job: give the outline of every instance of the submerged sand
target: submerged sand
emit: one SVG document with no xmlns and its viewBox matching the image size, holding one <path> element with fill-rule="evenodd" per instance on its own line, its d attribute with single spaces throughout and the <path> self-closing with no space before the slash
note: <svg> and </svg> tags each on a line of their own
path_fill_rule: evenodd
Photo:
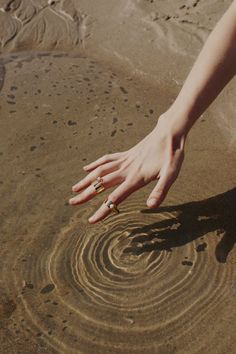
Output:
<svg viewBox="0 0 236 354">
<path fill-rule="evenodd" d="M 136 143 L 154 127 L 159 116 L 173 101 L 197 53 L 210 30 L 230 2 L 216 1 L 164 1 L 106 1 L 64 1 L 0 1 L 1 51 L 0 63 L 1 131 L 0 156 L 1 165 L 0 178 L 1 195 L 0 218 L 0 353 L 40 353 L 127 354 L 210 353 L 214 354 L 235 353 L 236 311 L 235 307 L 236 285 L 235 211 L 236 207 L 236 161 L 234 80 L 227 87 L 219 98 L 197 122 L 188 138 L 185 161 L 179 177 L 162 206 L 154 211 L 146 208 L 146 200 L 155 183 L 136 192 L 120 205 L 121 213 L 106 219 L 95 225 L 90 225 L 87 220 L 102 202 L 106 193 L 79 207 L 68 206 L 68 200 L 71 196 L 71 186 L 85 175 L 81 166 L 108 152 L 123 151 Z"/>
</svg>

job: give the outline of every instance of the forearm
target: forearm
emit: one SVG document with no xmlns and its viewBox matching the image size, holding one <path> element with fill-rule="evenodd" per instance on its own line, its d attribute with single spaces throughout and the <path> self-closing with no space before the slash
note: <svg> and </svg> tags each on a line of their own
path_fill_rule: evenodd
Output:
<svg viewBox="0 0 236 354">
<path fill-rule="evenodd" d="M 178 96 L 168 111 L 167 115 L 171 117 L 177 125 L 187 133 L 198 118 L 208 107 L 236 73 L 236 0 L 234 0 L 230 7 L 225 13 L 209 36 L 190 72 Z"/>
</svg>

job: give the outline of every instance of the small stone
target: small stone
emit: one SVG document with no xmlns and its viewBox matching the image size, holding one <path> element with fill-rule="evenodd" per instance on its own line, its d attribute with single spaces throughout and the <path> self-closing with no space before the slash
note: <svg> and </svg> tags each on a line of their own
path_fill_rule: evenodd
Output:
<svg viewBox="0 0 236 354">
<path fill-rule="evenodd" d="M 77 124 L 77 123 L 71 120 L 70 120 L 66 123 L 70 126 L 72 126 Z"/>
<path fill-rule="evenodd" d="M 191 261 L 182 261 L 182 265 L 192 266 L 193 264 L 193 262 Z"/>
<path fill-rule="evenodd" d="M 40 293 L 42 294 L 46 294 L 51 292 L 55 289 L 55 285 L 53 284 L 49 284 L 47 285 L 43 288 L 41 289 Z"/>
</svg>

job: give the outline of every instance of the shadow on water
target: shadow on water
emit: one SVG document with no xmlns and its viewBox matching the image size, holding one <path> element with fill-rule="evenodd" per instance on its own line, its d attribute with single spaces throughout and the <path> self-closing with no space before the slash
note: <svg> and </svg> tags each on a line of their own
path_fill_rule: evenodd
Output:
<svg viewBox="0 0 236 354">
<path fill-rule="evenodd" d="M 225 263 L 228 255 L 233 248 L 236 238 L 236 219 L 235 215 L 236 205 L 236 188 L 213 197 L 204 200 L 177 205 L 160 207 L 156 210 L 152 209 L 147 209 L 141 210 L 142 213 L 149 214 L 157 214 L 167 212 L 175 212 L 176 215 L 164 220 L 159 221 L 133 230 L 129 237 L 132 238 L 131 245 L 125 249 L 125 253 L 129 253 L 140 254 L 146 252 L 166 250 L 171 252 L 173 248 L 182 246 L 205 235 L 210 232 L 217 232 L 217 234 L 223 235 L 216 247 L 215 254 L 217 261 L 221 263 Z M 203 251 L 207 245 L 205 242 L 197 246 L 197 252 Z"/>
</svg>

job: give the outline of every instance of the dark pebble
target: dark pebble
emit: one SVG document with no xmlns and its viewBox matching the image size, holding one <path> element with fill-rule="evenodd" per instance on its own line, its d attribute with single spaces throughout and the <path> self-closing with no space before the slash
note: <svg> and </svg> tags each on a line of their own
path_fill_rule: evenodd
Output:
<svg viewBox="0 0 236 354">
<path fill-rule="evenodd" d="M 125 94 L 129 94 L 128 93 L 124 87 L 120 86 L 120 90 Z"/>
<path fill-rule="evenodd" d="M 182 265 L 192 266 L 193 264 L 193 262 L 189 261 L 182 261 Z"/>
<path fill-rule="evenodd" d="M 51 292 L 55 289 L 55 285 L 51 283 L 45 286 L 45 287 L 41 289 L 40 293 L 42 294 L 46 294 Z"/>
<path fill-rule="evenodd" d="M 207 243 L 205 242 L 201 244 L 200 244 L 196 247 L 196 251 L 199 252 L 204 251 L 206 249 L 207 245 Z"/>
<path fill-rule="evenodd" d="M 77 123 L 71 120 L 70 120 L 66 123 L 70 126 L 72 126 L 77 124 Z"/>
</svg>

